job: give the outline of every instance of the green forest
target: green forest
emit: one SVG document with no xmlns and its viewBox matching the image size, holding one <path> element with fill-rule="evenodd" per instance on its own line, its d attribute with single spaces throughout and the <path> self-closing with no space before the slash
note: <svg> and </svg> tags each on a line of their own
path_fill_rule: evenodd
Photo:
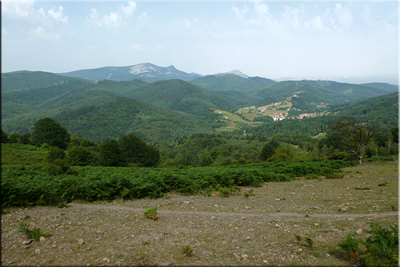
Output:
<svg viewBox="0 0 400 267">
<path fill-rule="evenodd" d="M 232 74 L 204 76 L 189 82 L 176 79 L 148 82 L 138 79 L 127 81 L 91 81 L 43 72 L 23 72 L 2 74 L 2 133 L 1 138 L 2 160 L 2 206 L 46 205 L 77 200 L 91 201 L 98 199 L 159 197 L 172 191 L 188 194 L 218 194 L 225 198 L 239 190 L 241 186 L 259 186 L 268 181 L 284 182 L 300 177 L 311 179 L 340 179 L 343 175 L 341 168 L 369 161 L 390 161 L 398 159 L 398 94 L 396 86 L 378 83 L 356 85 L 325 81 L 291 81 L 277 82 L 259 77 L 243 78 Z M 275 121 L 270 115 L 278 112 L 285 113 L 285 119 Z M 307 112 L 311 114 L 299 119 L 299 115 Z"/>
</svg>

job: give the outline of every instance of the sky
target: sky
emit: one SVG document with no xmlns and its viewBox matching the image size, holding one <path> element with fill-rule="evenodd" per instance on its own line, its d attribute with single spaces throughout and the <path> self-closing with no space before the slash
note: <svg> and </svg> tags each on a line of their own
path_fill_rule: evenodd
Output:
<svg viewBox="0 0 400 267">
<path fill-rule="evenodd" d="M 398 1 L 377 0 L 373 1 L 266 1 L 259 0 L 235 1 L 62 1 L 3 0 L 1 14 L 2 57 L 1 61 L 2 73 L 21 70 L 42 71 L 58 73 L 109 66 L 129 66 L 147 62 L 164 67 L 173 65 L 180 70 L 204 75 L 239 70 L 250 76 L 258 76 L 278 80 L 292 79 L 333 80 L 344 82 L 384 82 L 398 84 L 399 70 L 399 14 Z"/>
</svg>

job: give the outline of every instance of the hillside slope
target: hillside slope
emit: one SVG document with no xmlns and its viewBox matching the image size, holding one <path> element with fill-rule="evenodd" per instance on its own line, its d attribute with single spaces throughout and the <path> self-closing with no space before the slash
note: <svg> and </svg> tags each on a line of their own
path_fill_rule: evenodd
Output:
<svg viewBox="0 0 400 267">
<path fill-rule="evenodd" d="M 141 79 L 147 82 L 152 82 L 160 80 L 177 79 L 188 81 L 192 80 L 196 78 L 201 77 L 201 75 L 193 73 L 190 74 L 176 69 L 174 66 L 164 67 L 157 66 L 153 64 L 149 63 L 143 63 L 135 65 L 122 67 L 105 67 L 93 69 L 87 69 L 74 71 L 65 73 L 61 73 L 61 75 L 86 79 L 93 81 L 100 80 L 127 81 L 135 79 Z"/>
<path fill-rule="evenodd" d="M 69 77 L 64 76 L 46 72 L 36 71 L 16 71 L 18 72 L 2 73 L 1 76 L 1 90 L 2 94 L 12 92 L 21 91 L 52 86 L 59 84 L 71 82 L 79 82 L 83 84 L 91 82 L 89 82 L 81 79 Z"/>
<path fill-rule="evenodd" d="M 190 82 L 191 83 L 199 86 L 203 88 L 215 91 L 233 90 L 238 92 L 247 93 L 258 90 L 275 83 L 275 81 L 259 77 L 244 78 L 234 74 L 226 73 L 227 74 L 210 75 L 195 79 Z"/>
</svg>

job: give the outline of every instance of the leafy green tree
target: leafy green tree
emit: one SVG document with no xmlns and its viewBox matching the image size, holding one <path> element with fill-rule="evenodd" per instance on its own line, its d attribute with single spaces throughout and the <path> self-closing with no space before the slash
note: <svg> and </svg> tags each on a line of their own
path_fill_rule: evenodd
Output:
<svg viewBox="0 0 400 267">
<path fill-rule="evenodd" d="M 5 132 L 2 130 L 1 131 L 1 143 L 8 143 L 9 141 L 9 135 Z"/>
<path fill-rule="evenodd" d="M 64 159 L 66 158 L 66 154 L 65 151 L 59 148 L 55 147 L 50 147 L 49 150 L 48 154 L 46 155 L 45 160 L 48 162 L 53 162 L 57 159 Z"/>
<path fill-rule="evenodd" d="M 266 144 L 264 146 L 261 152 L 260 158 L 264 161 L 273 156 L 276 150 L 279 146 L 279 143 L 275 140 L 274 139 L 272 140 Z"/>
<path fill-rule="evenodd" d="M 9 137 L 9 142 L 12 143 L 18 143 L 19 141 L 20 136 L 19 135 L 18 133 L 12 133 Z"/>
<path fill-rule="evenodd" d="M 126 160 L 122 150 L 119 145 L 118 141 L 117 141 L 113 139 L 108 139 L 99 144 L 100 152 L 100 164 L 103 166 L 113 166 L 115 167 L 126 166 Z"/>
<path fill-rule="evenodd" d="M 392 137 L 393 135 L 393 140 L 395 143 L 399 143 L 399 127 L 397 126 L 398 127 L 394 127 L 391 131 Z"/>
<path fill-rule="evenodd" d="M 25 133 L 21 135 L 20 134 L 20 138 L 19 142 L 22 144 L 32 144 L 31 139 L 31 135 L 28 131 L 27 133 Z"/>
<path fill-rule="evenodd" d="M 54 120 L 50 118 L 43 118 L 34 123 L 32 137 L 32 141 L 36 146 L 40 146 L 41 144 L 46 143 L 52 146 L 58 147 L 62 149 L 66 149 L 68 144 L 70 143 L 70 135 L 67 130 Z"/>
<path fill-rule="evenodd" d="M 293 162 L 295 157 L 293 152 L 290 148 L 284 147 L 282 148 L 277 148 L 274 154 L 271 158 L 267 159 L 270 161 L 276 161 L 283 162 L 281 161 L 288 162 Z"/>
<path fill-rule="evenodd" d="M 120 136 L 118 143 L 124 156 L 128 163 L 140 163 L 140 166 L 149 167 L 158 165 L 160 161 L 160 154 L 158 149 L 148 144 L 133 133 L 128 134 Z"/>
<path fill-rule="evenodd" d="M 76 145 L 68 149 L 67 154 L 67 159 L 70 164 L 74 166 L 86 166 L 92 163 L 92 155 L 90 151 L 82 147 Z"/>
<path fill-rule="evenodd" d="M 346 117 L 341 115 L 339 122 L 338 120 L 331 128 L 338 137 L 340 137 L 343 143 L 346 147 L 348 151 L 357 156 L 358 162 L 360 164 L 362 164 L 362 159 L 369 141 L 369 140 L 375 136 L 376 131 L 374 127 L 367 128 L 367 126 L 360 124 L 356 124 L 353 118 Z"/>
<path fill-rule="evenodd" d="M 57 147 L 50 147 L 48 153 L 45 158 L 44 165 L 45 163 L 45 170 L 49 173 L 55 175 L 63 174 L 69 170 L 70 170 L 70 166 L 66 160 L 66 155 L 65 151 Z"/>
</svg>

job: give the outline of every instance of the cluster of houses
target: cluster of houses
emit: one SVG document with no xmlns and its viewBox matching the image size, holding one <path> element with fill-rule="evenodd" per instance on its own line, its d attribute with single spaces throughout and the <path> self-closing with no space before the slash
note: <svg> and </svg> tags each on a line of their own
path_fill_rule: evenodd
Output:
<svg viewBox="0 0 400 267">
<path fill-rule="evenodd" d="M 285 114 L 279 113 L 275 113 L 272 115 L 267 115 L 272 118 L 273 118 L 274 121 L 281 120 L 285 119 L 288 115 L 288 113 L 283 113 Z M 303 113 L 305 114 L 301 114 L 296 118 L 299 119 L 303 119 L 305 117 L 311 117 L 315 114 L 311 113 Z M 294 117 L 290 117 L 293 119 L 294 119 Z"/>
</svg>

